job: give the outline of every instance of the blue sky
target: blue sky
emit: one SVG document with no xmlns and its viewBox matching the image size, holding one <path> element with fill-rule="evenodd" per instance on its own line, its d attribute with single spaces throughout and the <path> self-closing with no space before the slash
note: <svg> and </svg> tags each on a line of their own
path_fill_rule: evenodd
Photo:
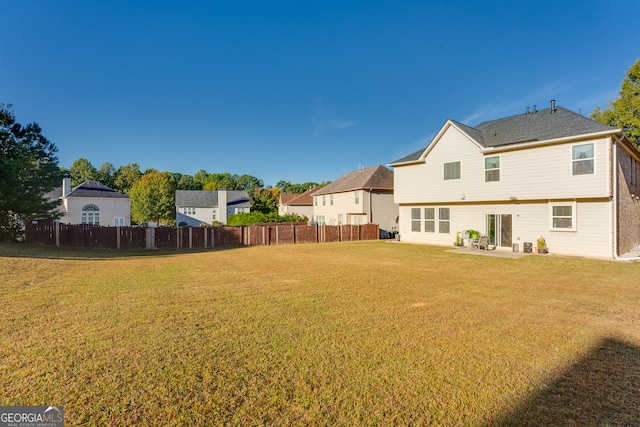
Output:
<svg viewBox="0 0 640 427">
<path fill-rule="evenodd" d="M 640 22 L 640 2 L 634 0 L 541 2 L 537 1 L 285 1 L 98 1 L 2 0 L 3 47 L 0 56 L 0 103 L 11 103 L 19 123 L 39 122 L 45 136 L 57 145 L 60 166 L 68 167 L 81 156 L 97 167 L 108 161 L 117 167 L 135 162 L 142 167 L 193 175 L 199 170 L 253 175 L 271 186 L 282 180 L 298 183 L 333 180 L 356 168 L 389 163 L 423 147 L 449 118 L 471 125 L 524 112 L 527 107 L 548 108 L 553 98 L 558 105 L 588 115 L 598 105 L 605 107 L 617 94 L 626 71 L 640 56 L 640 36 L 633 23 Z"/>
</svg>

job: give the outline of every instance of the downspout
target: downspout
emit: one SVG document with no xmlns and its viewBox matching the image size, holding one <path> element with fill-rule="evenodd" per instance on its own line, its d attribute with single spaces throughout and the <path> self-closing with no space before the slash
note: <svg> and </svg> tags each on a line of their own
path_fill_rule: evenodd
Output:
<svg viewBox="0 0 640 427">
<path fill-rule="evenodd" d="M 372 194 L 372 188 L 370 188 L 369 191 L 369 207 L 370 215 L 369 213 L 370 218 L 369 219 L 369 223 L 373 223 L 373 213 Z"/>
<path fill-rule="evenodd" d="M 612 136 L 613 156 L 612 155 L 613 165 L 613 239 L 613 257 L 615 260 L 626 261 L 636 261 L 640 260 L 640 257 L 621 258 L 618 253 L 618 211 L 617 207 L 618 203 L 618 181 L 617 174 L 618 176 L 617 164 L 617 147 L 619 140 Z"/>
</svg>

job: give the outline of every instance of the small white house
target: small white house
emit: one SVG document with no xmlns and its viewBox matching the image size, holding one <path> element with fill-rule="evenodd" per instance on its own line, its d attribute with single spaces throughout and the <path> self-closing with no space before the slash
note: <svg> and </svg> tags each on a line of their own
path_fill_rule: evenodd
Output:
<svg viewBox="0 0 640 427">
<path fill-rule="evenodd" d="M 59 208 L 63 214 L 59 221 L 63 223 L 74 224 L 90 224 L 106 226 L 130 226 L 131 222 L 130 211 L 130 200 L 128 196 L 110 188 L 94 180 L 89 180 L 71 189 L 71 178 L 67 177 L 63 179 L 62 187 L 55 188 L 47 197 L 59 198 L 62 202 Z"/>
<path fill-rule="evenodd" d="M 550 108 L 486 122 L 472 127 L 448 120 L 428 145 L 417 152 L 391 163 L 395 172 L 395 201 L 400 205 L 399 230 L 402 241 L 452 246 L 458 232 L 474 229 L 488 236 L 489 244 L 511 250 L 523 250 L 526 242 L 535 247 L 537 238 L 544 237 L 551 253 L 611 258 L 615 258 L 633 250 L 640 240 L 640 192 L 639 173 L 640 151 L 621 131 L 554 105 L 553 100 Z"/>
<path fill-rule="evenodd" d="M 393 231 L 397 227 L 398 206 L 394 201 L 394 172 L 381 165 L 356 170 L 348 173 L 313 193 L 313 219 L 317 225 L 358 225 L 371 223 L 378 224 L 382 230 Z"/>
<path fill-rule="evenodd" d="M 185 223 L 190 226 L 198 226 L 203 224 L 210 225 L 215 222 L 226 224 L 229 216 L 239 213 L 250 213 L 250 201 L 247 191 L 207 190 L 177 190 L 175 203 L 176 207 L 176 224 Z"/>
</svg>

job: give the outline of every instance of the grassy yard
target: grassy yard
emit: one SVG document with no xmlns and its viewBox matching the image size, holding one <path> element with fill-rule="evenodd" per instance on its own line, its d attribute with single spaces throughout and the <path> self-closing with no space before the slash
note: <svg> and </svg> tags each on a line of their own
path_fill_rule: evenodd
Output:
<svg viewBox="0 0 640 427">
<path fill-rule="evenodd" d="M 515 425 L 640 425 L 640 264 L 533 255 L 518 260 L 448 253 L 443 248 L 383 242 L 293 245 L 198 252 L 136 252 L 74 251 L 0 244 L 0 405 L 65 405 L 66 425 L 330 425 Z"/>
</svg>

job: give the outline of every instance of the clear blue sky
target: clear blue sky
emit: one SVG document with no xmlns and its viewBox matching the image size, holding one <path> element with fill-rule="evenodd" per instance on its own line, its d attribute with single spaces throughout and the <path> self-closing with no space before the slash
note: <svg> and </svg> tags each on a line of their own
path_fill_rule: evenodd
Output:
<svg viewBox="0 0 640 427">
<path fill-rule="evenodd" d="M 102 1 L 0 0 L 3 41 L 0 56 L 0 103 L 11 103 L 19 123 L 39 122 L 45 136 L 57 145 L 60 165 L 67 167 L 82 156 L 98 167 L 107 161 L 117 167 L 135 162 L 144 168 L 192 174 L 200 170 L 252 175 L 273 186 L 281 179 L 297 183 L 332 180 L 351 170 L 394 161 L 423 147 L 448 118 L 468 124 L 524 113 L 526 107 L 547 108 L 553 98 L 558 105 L 586 115 L 615 98 L 628 68 L 640 57 L 640 4 L 637 0 L 583 1 L 332 1 Z"/>
</svg>

